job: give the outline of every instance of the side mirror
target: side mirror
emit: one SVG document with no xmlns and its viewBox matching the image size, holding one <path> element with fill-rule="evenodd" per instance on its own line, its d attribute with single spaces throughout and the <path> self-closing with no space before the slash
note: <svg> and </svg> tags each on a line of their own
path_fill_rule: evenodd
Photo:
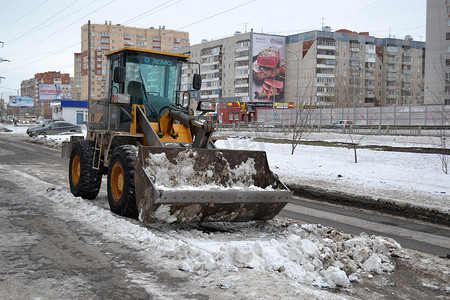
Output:
<svg viewBox="0 0 450 300">
<path fill-rule="evenodd" d="M 202 83 L 202 79 L 200 75 L 201 74 L 194 74 L 192 86 L 194 90 L 200 90 L 201 88 Z"/>
<path fill-rule="evenodd" d="M 115 67 L 114 70 L 114 74 L 113 79 L 115 83 L 125 83 L 126 77 L 126 68 L 124 67 Z"/>
</svg>

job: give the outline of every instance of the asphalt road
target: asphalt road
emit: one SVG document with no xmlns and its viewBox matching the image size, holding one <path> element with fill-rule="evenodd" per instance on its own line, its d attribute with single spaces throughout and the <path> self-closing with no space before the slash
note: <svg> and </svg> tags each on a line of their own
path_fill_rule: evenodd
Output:
<svg viewBox="0 0 450 300">
<path fill-rule="evenodd" d="M 26 176 L 15 176 L 16 170 L 42 179 L 44 185 L 68 185 L 67 181 L 68 159 L 61 158 L 60 151 L 25 141 L 19 140 L 17 136 L 0 135 L 0 299 L 224 299 L 220 289 L 213 285 L 209 286 L 200 285 L 191 274 L 176 270 L 169 273 L 163 269 L 164 262 L 156 261 L 151 264 L 143 264 L 134 250 L 119 242 L 115 243 L 106 240 L 97 232 L 92 231 L 80 222 L 64 220 L 52 206 L 51 203 L 36 195 L 26 185 Z M 146 281 L 152 286 L 149 291 L 139 282 L 134 282 L 130 278 L 130 274 L 145 274 Z"/>
<path fill-rule="evenodd" d="M 321 224 L 326 226 L 330 226 L 344 232 L 358 235 L 363 232 L 369 235 L 377 235 L 390 237 L 394 239 L 405 248 L 416 250 L 426 253 L 437 255 L 443 257 L 450 257 L 450 229 L 446 226 L 434 224 L 388 215 L 371 210 L 367 210 L 311 200 L 294 196 L 293 202 L 287 206 L 280 215 L 307 223 Z"/>
<path fill-rule="evenodd" d="M 331 204 L 298 197 L 294 197 L 294 201 L 282 211 L 280 215 L 308 223 L 316 223 L 332 227 L 348 233 L 357 234 L 364 232 L 370 235 L 378 235 L 391 237 L 401 244 L 405 248 L 412 249 L 444 257 L 450 254 L 450 231 L 448 227 L 384 214 L 362 209 Z M 35 176 L 44 176 L 46 181 L 56 184 L 67 181 L 68 159 L 62 158 L 58 149 L 53 149 L 21 140 L 13 139 L 0 135 L 0 162 Z"/>
<path fill-rule="evenodd" d="M 90 231 L 86 225 L 74 220 L 69 221 L 62 218 L 49 202 L 36 197 L 31 189 L 26 188 L 26 176 L 15 177 L 16 172 L 28 174 L 41 179 L 44 185 L 68 185 L 67 181 L 68 159 L 61 158 L 59 150 L 32 143 L 12 135 L 0 135 L 0 299 L 123 299 L 246 299 L 245 291 L 234 291 L 238 294 L 225 297 L 223 292 L 215 286 L 199 283 L 192 274 L 176 270 L 164 271 L 164 262 L 159 261 L 143 264 L 132 250 L 121 242 L 112 243 L 106 240 L 97 232 Z M 393 237 L 404 247 L 441 255 L 447 255 L 449 246 L 448 228 L 385 216 L 359 210 L 319 203 L 305 199 L 295 198 L 293 203 L 288 205 L 281 214 L 305 222 L 329 225 L 345 232 L 356 233 L 363 231 L 367 233 Z M 411 273 L 410 265 L 400 265 L 393 276 L 397 276 L 396 281 L 410 280 L 416 272 Z M 355 285 L 354 291 L 358 290 L 355 296 L 359 297 L 367 293 L 381 293 L 380 286 Z M 415 290 L 409 293 L 410 287 L 418 287 L 418 281 L 406 281 L 402 291 L 411 295 L 434 295 Z M 128 274 L 146 274 L 146 281 L 152 286 L 149 291 L 141 283 L 131 281 Z M 383 295 L 389 295 L 392 287 L 384 284 Z M 108 209 L 105 203 L 102 208 Z M 396 288 L 396 292 L 400 292 L 400 288 Z"/>
</svg>

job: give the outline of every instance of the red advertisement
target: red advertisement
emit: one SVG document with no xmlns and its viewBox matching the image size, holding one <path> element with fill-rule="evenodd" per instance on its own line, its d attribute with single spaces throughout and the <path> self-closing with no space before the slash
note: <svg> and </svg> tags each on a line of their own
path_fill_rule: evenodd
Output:
<svg viewBox="0 0 450 300">
<path fill-rule="evenodd" d="M 269 102 L 273 103 L 278 102 L 284 102 L 285 82 L 286 42 L 286 38 L 282 36 L 278 36 L 258 34 L 253 34 L 253 56 L 252 69 L 253 95 L 252 100 L 256 102 Z"/>
</svg>

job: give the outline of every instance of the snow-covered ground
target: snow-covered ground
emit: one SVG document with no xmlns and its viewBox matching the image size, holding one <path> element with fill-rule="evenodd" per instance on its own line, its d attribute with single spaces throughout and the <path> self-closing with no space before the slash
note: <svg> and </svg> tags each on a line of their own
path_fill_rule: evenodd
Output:
<svg viewBox="0 0 450 300">
<path fill-rule="evenodd" d="M 262 142 L 256 142 L 252 138 L 290 139 L 284 134 L 241 133 L 246 137 L 229 137 L 225 140 L 219 140 L 217 144 L 219 148 L 266 150 L 270 168 L 289 186 L 301 185 L 314 187 L 324 191 L 332 192 L 337 191 L 351 195 L 370 197 L 376 200 L 380 199 L 402 205 L 414 206 L 441 211 L 450 214 L 450 175 L 442 172 L 440 155 L 402 152 L 376 151 L 369 149 L 357 149 L 358 162 L 354 163 L 354 149 L 344 147 L 326 147 L 305 145 L 299 144 L 291 156 L 291 145 Z M 374 135 L 362 138 L 356 135 L 352 138 L 361 140 L 361 145 L 370 145 L 404 147 L 424 147 L 435 148 L 439 142 L 438 138 L 410 136 L 378 136 Z M 349 135 L 330 133 L 316 133 L 308 136 L 303 140 L 310 141 L 322 141 L 347 143 L 351 142 Z M 222 135 L 232 136 L 236 133 L 229 132 Z"/>
<path fill-rule="evenodd" d="M 221 289 L 248 289 L 247 299 L 264 298 L 268 297 L 248 287 L 249 281 L 257 277 L 272 277 L 278 282 L 292 285 L 292 290 L 283 290 L 280 298 L 291 299 L 328 298 L 340 298 L 339 296 L 313 287 L 337 287 L 351 289 L 352 282 L 370 279 L 379 274 L 388 274 L 396 269 L 392 257 L 407 257 L 397 242 L 389 238 L 363 234 L 356 236 L 339 232 L 330 228 L 312 224 L 298 224 L 281 218 L 264 224 L 233 225 L 232 232 L 206 232 L 195 229 L 185 229 L 171 225 L 155 225 L 143 226 L 135 221 L 117 217 L 100 205 L 72 196 L 66 186 L 55 186 L 49 189 L 47 184 L 26 174 L 15 172 L 14 178 L 23 178 L 24 188 L 37 190 L 44 197 L 54 202 L 56 207 L 69 218 L 83 222 L 112 241 L 122 241 L 135 249 L 143 258 L 151 253 L 151 257 L 160 256 L 166 263 L 166 268 L 181 270 L 198 276 L 199 280 L 216 281 Z M 290 154 L 290 145 L 256 142 L 248 138 L 231 137 L 226 140 L 217 142 L 219 147 L 231 149 L 249 149 L 266 151 L 271 169 L 286 183 L 292 185 L 298 183 L 356 194 L 365 194 L 426 207 L 436 207 L 445 212 L 450 213 L 450 176 L 441 171 L 440 161 L 438 155 L 388 152 L 368 150 L 358 150 L 358 164 L 353 163 L 353 149 L 299 145 L 294 155 Z M 33 138 L 55 146 L 67 139 L 66 135 Z M 434 267 L 445 278 L 450 278 L 449 262 L 442 260 Z M 151 290 L 151 283 L 146 281 L 145 274 L 129 274 L 130 279 Z M 26 127 L 7 127 L 13 131 L 5 134 L 25 134 Z M 450 294 L 450 285 L 433 287 Z M 347 138 L 329 135 L 323 138 L 329 140 L 339 140 Z M 405 139 L 404 144 L 417 145 L 413 138 Z M 386 139 L 381 144 L 392 145 L 400 142 Z M 368 137 L 365 142 L 380 142 Z M 424 282 L 425 287 L 436 283 Z M 421 144 L 426 145 L 426 139 Z"/>
</svg>

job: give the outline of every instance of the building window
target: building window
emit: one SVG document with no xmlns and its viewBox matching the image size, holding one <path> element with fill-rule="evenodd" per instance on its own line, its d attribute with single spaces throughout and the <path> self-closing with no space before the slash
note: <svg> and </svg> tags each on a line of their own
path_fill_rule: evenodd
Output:
<svg viewBox="0 0 450 300">
<path fill-rule="evenodd" d="M 450 33 L 447 32 L 446 35 L 446 40 L 450 40 Z"/>
</svg>

